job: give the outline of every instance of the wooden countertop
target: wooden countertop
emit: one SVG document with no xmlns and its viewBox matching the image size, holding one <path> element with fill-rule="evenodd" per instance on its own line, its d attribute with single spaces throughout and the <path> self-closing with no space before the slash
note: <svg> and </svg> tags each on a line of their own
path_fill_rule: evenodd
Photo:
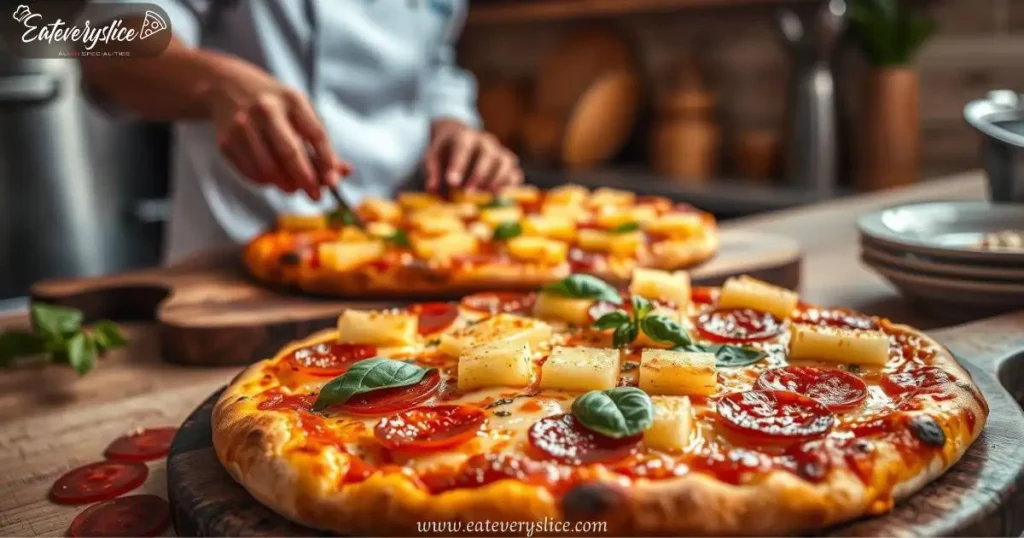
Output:
<svg viewBox="0 0 1024 538">
<path fill-rule="evenodd" d="M 180 424 L 187 414 L 239 370 L 235 368 L 189 368 L 162 363 L 158 358 L 155 331 L 143 324 L 126 324 L 130 345 L 101 360 L 96 370 L 81 378 L 65 367 L 52 366 L 0 372 L 0 492 L 0 535 L 64 535 L 71 520 L 82 508 L 55 505 L 45 499 L 50 486 L 65 470 L 100 459 L 107 444 L 119 435 L 138 427 Z M 981 173 L 967 173 L 898 190 L 862 196 L 726 223 L 725 228 L 742 227 L 791 236 L 804 248 L 803 293 L 809 301 L 847 306 L 928 327 L 938 327 L 942 323 L 911 310 L 885 282 L 858 263 L 856 218 L 864 212 L 904 202 L 947 199 L 982 199 L 985 191 Z M 144 492 L 164 494 L 165 471 L 163 462 L 153 462 Z M 0 329 L 27 326 L 24 313 L 0 317 Z"/>
</svg>

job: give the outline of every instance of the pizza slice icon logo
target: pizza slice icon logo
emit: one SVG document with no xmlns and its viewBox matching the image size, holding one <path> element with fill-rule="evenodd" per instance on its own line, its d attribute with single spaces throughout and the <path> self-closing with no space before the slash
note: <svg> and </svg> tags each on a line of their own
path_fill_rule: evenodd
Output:
<svg viewBox="0 0 1024 538">
<path fill-rule="evenodd" d="M 167 23 L 156 13 L 146 10 L 144 20 L 140 29 L 139 34 L 140 39 L 146 39 L 154 35 L 167 29 L 168 27 Z"/>
</svg>

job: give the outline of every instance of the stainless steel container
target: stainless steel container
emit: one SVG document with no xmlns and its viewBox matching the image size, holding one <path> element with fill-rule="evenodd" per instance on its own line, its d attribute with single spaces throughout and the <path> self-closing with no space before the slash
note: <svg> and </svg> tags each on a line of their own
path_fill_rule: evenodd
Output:
<svg viewBox="0 0 1024 538">
<path fill-rule="evenodd" d="M 990 197 L 993 202 L 1024 202 L 1024 98 L 1013 91 L 1002 90 L 990 92 L 985 98 L 973 101 L 964 107 L 965 120 L 982 134 L 982 147 L 981 156 L 988 179 Z"/>
</svg>

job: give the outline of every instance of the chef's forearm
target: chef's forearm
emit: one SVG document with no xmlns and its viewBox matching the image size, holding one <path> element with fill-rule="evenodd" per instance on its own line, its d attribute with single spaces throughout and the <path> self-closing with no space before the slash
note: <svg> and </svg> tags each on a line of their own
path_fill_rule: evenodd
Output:
<svg viewBox="0 0 1024 538">
<path fill-rule="evenodd" d="M 82 59 L 82 70 L 85 83 L 89 88 L 102 93 L 143 118 L 156 121 L 166 121 L 210 118 L 210 112 L 206 100 L 209 88 L 218 83 L 219 78 L 226 76 L 228 64 L 243 61 L 220 53 L 200 49 L 190 48 L 174 38 L 166 50 L 156 57 L 138 58 L 87 57 Z"/>
</svg>

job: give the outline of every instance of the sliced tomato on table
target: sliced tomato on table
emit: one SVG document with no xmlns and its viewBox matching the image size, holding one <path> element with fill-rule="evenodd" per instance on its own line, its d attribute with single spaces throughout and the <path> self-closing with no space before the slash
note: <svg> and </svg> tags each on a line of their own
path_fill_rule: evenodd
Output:
<svg viewBox="0 0 1024 538">
<path fill-rule="evenodd" d="M 417 383 L 408 386 L 380 389 L 354 396 L 343 404 L 334 406 L 334 408 L 349 414 L 368 416 L 383 415 L 405 410 L 421 404 L 433 396 L 439 390 L 441 383 L 440 375 L 435 369 L 427 374 Z"/>
<path fill-rule="evenodd" d="M 758 444 L 772 444 L 801 442 L 822 436 L 830 431 L 835 421 L 833 413 L 821 403 L 809 397 L 791 391 L 749 390 L 751 391 L 729 393 L 719 398 L 716 404 L 717 412 L 725 429 L 743 439 Z"/>
<path fill-rule="evenodd" d="M 160 535 L 168 526 L 170 513 L 167 501 L 155 495 L 134 495 L 115 499 L 90 506 L 73 519 L 67 535 L 74 537 L 147 537 Z"/>
<path fill-rule="evenodd" d="M 418 316 L 418 331 L 420 335 L 425 335 L 439 332 L 447 328 L 457 319 L 459 312 L 458 308 L 455 304 L 440 302 L 433 303 L 423 303 L 411 305 L 408 310 Z"/>
<path fill-rule="evenodd" d="M 783 322 L 770 313 L 747 308 L 733 309 L 718 308 L 703 313 L 696 319 L 696 328 L 701 335 L 710 340 L 723 343 L 734 342 L 743 343 L 767 340 L 783 332 Z"/>
<path fill-rule="evenodd" d="M 531 312 L 535 299 L 535 294 L 524 292 L 483 292 L 465 296 L 461 302 L 462 306 L 470 310 L 494 315 L 500 313 L 525 314 Z"/>
<path fill-rule="evenodd" d="M 101 461 L 79 467 L 66 473 L 55 482 L 50 491 L 50 497 L 55 502 L 65 504 L 83 504 L 106 500 L 119 496 L 142 485 L 148 476 L 148 468 L 144 463 L 132 462 Z"/>
<path fill-rule="evenodd" d="M 834 411 L 849 410 L 861 404 L 867 396 L 868 391 L 867 386 L 861 378 L 841 370 L 799 366 L 788 366 L 768 369 L 761 373 L 756 382 L 757 387 L 766 390 L 781 390 L 790 391 L 809 396 Z"/>
<path fill-rule="evenodd" d="M 882 378 L 880 383 L 884 392 L 891 397 L 898 397 L 911 392 L 933 390 L 937 387 L 950 383 L 954 383 L 956 379 L 943 369 L 933 366 L 924 366 L 914 370 L 896 373 L 891 373 Z"/>
<path fill-rule="evenodd" d="M 371 345 L 330 343 L 321 343 L 300 348 L 290 353 L 283 359 L 288 365 L 301 372 L 310 375 L 326 377 L 335 377 L 345 372 L 353 363 L 376 356 L 377 348 Z"/>
<path fill-rule="evenodd" d="M 161 427 L 147 429 L 132 433 L 121 437 L 112 442 L 105 451 L 104 455 L 109 459 L 123 461 L 148 461 L 162 458 L 168 454 L 171 443 L 177 431 L 176 427 Z"/>
<path fill-rule="evenodd" d="M 609 462 L 617 460 L 636 452 L 642 439 L 642 434 L 618 439 L 603 435 L 586 428 L 570 413 L 560 415 L 550 416 L 539 420 L 531 426 L 528 435 L 531 446 L 544 455 L 562 463 L 577 464 Z"/>
<path fill-rule="evenodd" d="M 463 405 L 439 405 L 413 408 L 382 419 L 374 429 L 374 437 L 388 448 L 396 450 L 405 450 L 428 451 L 446 449 L 463 443 L 474 438 L 486 419 L 486 413 L 478 407 Z"/>
</svg>

